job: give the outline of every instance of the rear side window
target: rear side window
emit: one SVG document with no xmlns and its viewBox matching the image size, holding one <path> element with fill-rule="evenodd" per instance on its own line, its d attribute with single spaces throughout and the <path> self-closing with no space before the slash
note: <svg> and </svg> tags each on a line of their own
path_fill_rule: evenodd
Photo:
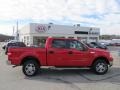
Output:
<svg viewBox="0 0 120 90">
<path fill-rule="evenodd" d="M 67 41 L 63 40 L 56 39 L 52 41 L 52 47 L 55 48 L 66 48 L 66 42 Z"/>
</svg>

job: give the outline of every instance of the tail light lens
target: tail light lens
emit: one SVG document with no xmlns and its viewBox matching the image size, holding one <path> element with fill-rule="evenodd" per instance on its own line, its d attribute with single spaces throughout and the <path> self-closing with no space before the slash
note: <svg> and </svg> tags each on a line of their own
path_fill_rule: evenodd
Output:
<svg viewBox="0 0 120 90">
<path fill-rule="evenodd" d="M 13 53 L 9 52 L 6 54 L 10 56 L 10 55 Z"/>
</svg>

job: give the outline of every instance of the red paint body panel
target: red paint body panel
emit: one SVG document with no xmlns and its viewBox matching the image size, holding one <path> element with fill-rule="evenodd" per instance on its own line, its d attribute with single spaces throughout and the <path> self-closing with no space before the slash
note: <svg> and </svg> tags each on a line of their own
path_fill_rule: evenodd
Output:
<svg viewBox="0 0 120 90">
<path fill-rule="evenodd" d="M 10 52 L 13 54 L 9 55 L 8 56 L 8 60 L 9 60 L 14 63 L 11 63 L 15 65 L 20 65 L 22 61 L 24 58 L 29 56 L 34 57 L 39 60 L 39 61 L 41 64 L 42 65 L 46 65 L 46 49 L 44 48 L 33 48 L 28 47 L 24 48 L 10 48 L 8 54 Z"/>
<path fill-rule="evenodd" d="M 100 57 L 105 57 L 109 62 L 113 60 L 108 51 L 99 49 L 94 49 L 88 48 L 87 50 L 83 51 L 78 50 L 74 49 L 64 48 L 52 48 L 51 43 L 52 45 L 52 41 L 56 38 L 48 38 L 46 41 L 45 48 L 33 47 L 16 48 L 9 48 L 8 51 L 8 60 L 12 63 L 10 64 L 16 65 L 20 65 L 22 61 L 25 57 L 31 56 L 37 58 L 40 63 L 41 66 L 73 66 L 71 67 L 76 66 L 74 67 L 78 66 L 83 67 L 91 66 L 93 61 L 97 58 Z M 70 40 L 75 40 L 73 39 L 69 39 Z M 68 53 L 71 52 L 72 52 L 72 54 Z M 65 40 L 69 40 L 67 39 L 65 39 Z M 49 52 L 53 51 L 52 52 L 52 53 Z M 63 38 L 62 40 L 64 40 Z"/>
</svg>

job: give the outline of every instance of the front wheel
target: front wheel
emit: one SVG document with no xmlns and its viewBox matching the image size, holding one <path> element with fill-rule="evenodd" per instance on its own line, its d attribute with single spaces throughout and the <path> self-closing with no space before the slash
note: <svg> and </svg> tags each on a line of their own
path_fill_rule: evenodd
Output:
<svg viewBox="0 0 120 90">
<path fill-rule="evenodd" d="M 92 67 L 92 69 L 96 74 L 101 75 L 105 74 L 108 70 L 108 65 L 105 60 L 98 60 L 95 62 L 94 63 Z"/>
<path fill-rule="evenodd" d="M 39 67 L 38 63 L 32 60 L 30 60 L 26 61 L 23 65 L 23 69 L 22 67 L 23 73 L 27 76 L 33 76 L 37 74 L 39 69 Z"/>
</svg>

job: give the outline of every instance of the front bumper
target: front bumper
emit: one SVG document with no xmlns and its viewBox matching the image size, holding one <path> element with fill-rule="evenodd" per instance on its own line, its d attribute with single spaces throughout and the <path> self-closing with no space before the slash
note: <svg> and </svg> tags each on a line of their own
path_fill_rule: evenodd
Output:
<svg viewBox="0 0 120 90">
<path fill-rule="evenodd" d="M 109 64 L 110 67 L 113 66 L 113 61 L 110 61 Z"/>
</svg>

